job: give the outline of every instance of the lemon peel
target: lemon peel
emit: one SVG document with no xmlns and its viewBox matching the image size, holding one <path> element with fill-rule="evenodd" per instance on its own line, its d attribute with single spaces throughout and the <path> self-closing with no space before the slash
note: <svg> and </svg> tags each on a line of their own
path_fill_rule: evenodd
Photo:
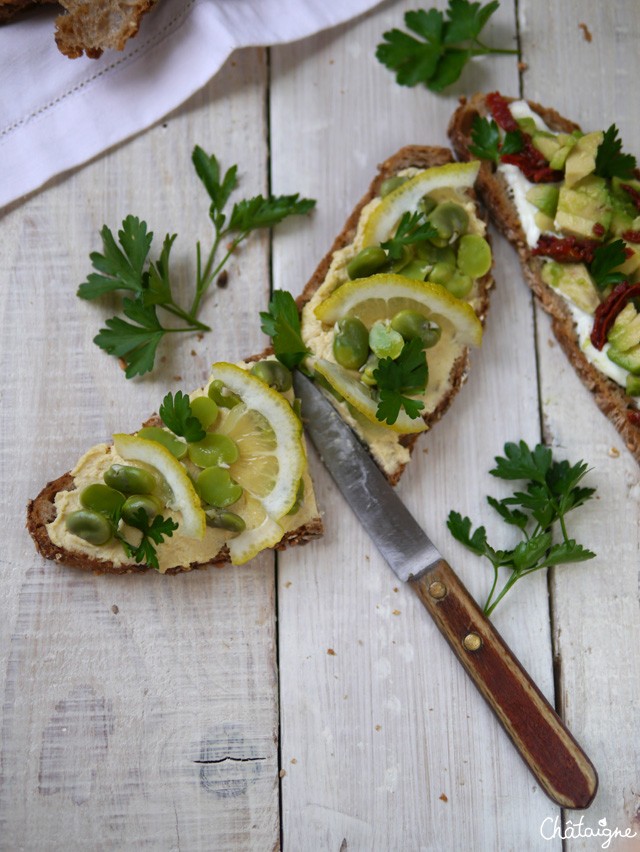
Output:
<svg viewBox="0 0 640 852">
<path fill-rule="evenodd" d="M 345 316 L 357 316 L 369 329 L 377 319 L 390 319 L 401 310 L 410 309 L 426 311 L 428 318 L 432 319 L 442 327 L 443 335 L 448 335 L 461 344 L 480 346 L 482 339 L 482 324 L 469 303 L 452 295 L 443 286 L 430 282 L 423 282 L 390 273 L 381 273 L 370 277 L 347 282 L 316 307 L 315 314 L 322 323 L 330 325 Z"/>
<path fill-rule="evenodd" d="M 416 210 L 419 202 L 424 196 L 437 189 L 444 188 L 463 189 L 472 187 L 477 176 L 480 166 L 479 160 L 466 163 L 451 163 L 425 170 L 406 181 L 382 199 L 381 203 L 374 209 L 364 225 L 362 236 L 362 246 L 377 245 L 386 240 L 405 212 Z"/>
</svg>

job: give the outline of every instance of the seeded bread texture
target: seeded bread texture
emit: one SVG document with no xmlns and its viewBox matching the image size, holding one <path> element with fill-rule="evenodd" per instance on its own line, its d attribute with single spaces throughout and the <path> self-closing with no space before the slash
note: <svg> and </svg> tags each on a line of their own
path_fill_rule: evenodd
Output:
<svg viewBox="0 0 640 852">
<path fill-rule="evenodd" d="M 377 174 L 366 193 L 349 216 L 343 228 L 307 283 L 297 303 L 300 309 L 307 303 L 326 278 L 334 253 L 353 242 L 361 212 L 370 201 L 379 195 L 382 182 L 405 169 L 413 167 L 423 169 L 444 165 L 454 161 L 450 150 L 442 147 L 429 147 L 413 145 L 403 148 L 379 165 Z M 426 414 L 423 419 L 429 428 L 439 421 L 449 408 L 454 398 L 467 379 L 469 367 L 469 355 L 468 348 L 453 366 L 451 376 L 451 388 L 434 411 Z M 477 315 L 484 326 L 489 304 L 489 293 L 494 284 L 491 272 L 479 280 L 480 290 L 480 309 Z M 418 437 L 421 433 L 410 435 L 403 435 L 400 439 L 402 445 L 412 451 Z M 401 466 L 391 475 L 386 476 L 393 486 L 399 481 L 406 466 Z"/>
<path fill-rule="evenodd" d="M 64 0 L 0 0 L 0 23 L 11 19 L 19 13 L 36 6 L 57 2 L 65 11 L 55 19 L 55 38 L 58 49 L 69 58 L 77 58 L 85 54 L 90 58 L 99 58 L 105 49 L 122 50 L 128 40 L 137 34 L 143 17 L 155 4 L 156 0 Z"/>
<path fill-rule="evenodd" d="M 512 244 L 518 253 L 525 279 L 546 312 L 550 314 L 553 333 L 575 370 L 601 410 L 614 425 L 637 462 L 640 463 L 640 427 L 630 422 L 628 416 L 632 408 L 631 401 L 622 387 L 602 373 L 589 362 L 580 349 L 574 321 L 564 299 L 542 280 L 543 259 L 532 255 L 505 180 L 497 171 L 494 163 L 486 160 L 482 163 L 476 184 L 477 190 L 493 222 Z M 451 118 L 448 131 L 452 146 L 459 159 L 468 160 L 475 158 L 469 149 L 473 119 L 479 115 L 485 117 L 489 115 L 484 93 L 478 93 L 469 99 L 461 98 L 459 106 Z M 552 131 L 569 133 L 580 127 L 552 109 L 544 107 L 534 102 L 529 102 L 530 109 L 537 113 Z M 510 102 L 516 99 L 506 98 Z"/>
</svg>

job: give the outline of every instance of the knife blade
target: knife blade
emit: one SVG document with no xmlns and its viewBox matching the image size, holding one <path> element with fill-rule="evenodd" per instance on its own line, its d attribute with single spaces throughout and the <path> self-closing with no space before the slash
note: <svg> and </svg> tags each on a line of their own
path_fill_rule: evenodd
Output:
<svg viewBox="0 0 640 852">
<path fill-rule="evenodd" d="M 598 777 L 592 763 L 494 627 L 482 612 L 461 581 L 405 506 L 355 434 L 322 391 L 299 371 L 294 371 L 294 391 L 301 400 L 305 428 L 336 484 L 385 559 L 398 578 L 412 587 L 479 691 L 495 714 L 529 769 L 552 801 L 563 807 L 582 810 L 590 805 L 597 791 Z"/>
</svg>

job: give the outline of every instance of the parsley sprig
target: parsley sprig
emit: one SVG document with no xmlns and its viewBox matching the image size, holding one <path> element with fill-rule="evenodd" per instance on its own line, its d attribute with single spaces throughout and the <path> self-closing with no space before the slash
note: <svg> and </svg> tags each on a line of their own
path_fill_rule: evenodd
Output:
<svg viewBox="0 0 640 852">
<path fill-rule="evenodd" d="M 130 214 L 124 220 L 116 238 L 106 224 L 101 231 L 103 252 L 93 252 L 90 257 L 94 270 L 79 287 L 77 296 L 90 301 L 115 291 L 123 291 L 128 294 L 122 303 L 122 315 L 108 319 L 94 340 L 99 347 L 123 360 L 127 379 L 153 370 L 158 345 L 167 334 L 210 330 L 209 326 L 198 319 L 201 303 L 209 288 L 238 246 L 255 230 L 272 227 L 289 216 L 307 214 L 314 206 L 316 201 L 293 195 L 264 197 L 260 195 L 234 203 L 230 213 L 225 212 L 232 192 L 236 189 L 238 182 L 236 164 L 223 173 L 216 156 L 207 154 L 197 145 L 192 154 L 193 165 L 210 198 L 209 217 L 214 229 L 214 239 L 208 254 L 204 258 L 200 241 L 196 246 L 196 278 L 193 299 L 188 310 L 180 305 L 174 293 L 170 267 L 170 253 L 177 235 L 166 235 L 159 255 L 154 261 L 149 257 L 154 236 L 145 222 Z M 158 317 L 158 308 L 182 321 L 182 325 L 165 326 Z M 226 251 L 218 260 L 219 249 L 224 242 Z"/>
<path fill-rule="evenodd" d="M 177 391 L 175 396 L 171 393 L 167 393 L 159 409 L 159 415 L 165 425 L 177 436 L 184 437 L 187 442 L 195 442 L 204 438 L 206 433 L 201 423 L 192 413 L 189 396 L 181 391 Z"/>
<path fill-rule="evenodd" d="M 424 392 L 428 378 L 428 370 L 425 352 L 419 339 L 415 338 L 405 344 L 398 358 L 394 360 L 389 357 L 381 359 L 372 376 L 378 385 L 379 401 L 376 413 L 377 419 L 390 425 L 395 423 L 402 408 L 413 419 L 418 418 L 425 404 L 420 400 L 412 399 L 408 394 Z"/>
<path fill-rule="evenodd" d="M 438 236 L 438 231 L 426 218 L 425 214 L 421 211 L 411 212 L 407 211 L 402 215 L 394 236 L 380 245 L 386 250 L 391 260 L 400 260 L 404 253 L 404 247 L 413 244 L 433 238 Z"/>
<path fill-rule="evenodd" d="M 490 54 L 517 54 L 517 49 L 502 49 L 489 47 L 479 40 L 480 33 L 499 5 L 498 0 L 493 0 L 485 5 L 467 0 L 450 0 L 445 15 L 437 9 L 408 11 L 404 17 L 405 26 L 417 37 L 398 29 L 393 29 L 383 34 L 384 42 L 378 45 L 376 55 L 379 61 L 396 74 L 396 80 L 400 85 L 413 86 L 421 83 L 434 92 L 440 92 L 458 79 L 465 65 L 472 57 Z"/>
<path fill-rule="evenodd" d="M 632 154 L 622 154 L 622 143 L 618 136 L 618 129 L 614 123 L 604 133 L 603 139 L 597 150 L 595 164 L 595 174 L 605 178 L 619 177 L 625 179 L 633 178 L 636 165 L 636 159 Z"/>
<path fill-rule="evenodd" d="M 497 478 L 512 481 L 524 480 L 526 484 L 524 490 L 515 491 L 513 496 L 498 500 L 490 496 L 486 499 L 507 524 L 519 530 L 523 539 L 512 549 L 498 550 L 488 544 L 485 527 L 481 526 L 472 532 L 472 521 L 452 510 L 446 525 L 456 539 L 477 555 L 486 557 L 492 563 L 494 574 L 493 583 L 484 606 L 484 613 L 489 617 L 498 604 L 517 581 L 536 571 L 557 565 L 585 561 L 596 555 L 568 536 L 565 516 L 591 498 L 596 489 L 579 485 L 589 469 L 584 460 L 572 465 L 565 460 L 559 462 L 553 459 L 551 450 L 539 443 L 532 451 L 524 441 L 504 444 L 505 457 L 496 457 L 496 467 L 489 472 Z M 511 573 L 499 592 L 497 591 L 500 567 L 508 568 Z M 558 524 L 562 539 L 554 543 L 554 528 Z"/>
<path fill-rule="evenodd" d="M 512 154 L 522 151 L 523 143 L 522 131 L 518 130 L 506 132 L 503 140 L 501 141 L 499 128 L 495 121 L 476 115 L 472 124 L 471 137 L 473 144 L 469 144 L 469 150 L 477 157 L 498 163 L 502 154 Z"/>
<path fill-rule="evenodd" d="M 292 294 L 287 291 L 277 290 L 273 292 L 268 311 L 260 313 L 262 331 L 271 338 L 274 351 L 277 359 L 289 369 L 295 369 L 310 352 L 302 340 L 299 312 Z"/>
<path fill-rule="evenodd" d="M 626 279 L 625 273 L 613 272 L 614 269 L 624 263 L 627 257 L 625 242 L 621 239 L 617 239 L 606 245 L 599 246 L 594 250 L 593 259 L 589 267 L 590 274 L 599 290 L 612 284 L 616 284 Z"/>
<path fill-rule="evenodd" d="M 145 510 L 140 507 L 134 524 L 129 520 L 129 525 L 139 529 L 142 534 L 141 542 L 137 545 L 133 545 L 125 539 L 122 533 L 118 532 L 114 535 L 121 543 L 126 554 L 129 558 L 133 558 L 136 563 L 144 563 L 156 569 L 160 568 L 155 545 L 163 544 L 165 537 L 172 537 L 174 531 L 178 528 L 178 524 L 170 518 L 165 518 L 161 515 L 156 515 L 150 523 Z"/>
</svg>

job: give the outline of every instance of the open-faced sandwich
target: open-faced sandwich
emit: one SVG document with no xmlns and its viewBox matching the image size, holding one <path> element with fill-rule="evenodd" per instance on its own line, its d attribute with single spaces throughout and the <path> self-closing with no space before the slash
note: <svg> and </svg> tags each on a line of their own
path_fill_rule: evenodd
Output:
<svg viewBox="0 0 640 852">
<path fill-rule="evenodd" d="M 391 483 L 399 481 L 417 436 L 441 418 L 468 375 L 469 347 L 480 345 L 491 285 L 492 255 L 473 189 L 480 163 L 454 163 L 449 149 L 409 146 L 384 161 L 366 196 L 360 201 L 302 293 L 301 338 L 310 354 L 306 361 L 307 369 L 329 393 L 343 416 L 357 432 Z"/>
<path fill-rule="evenodd" d="M 462 100 L 450 123 L 449 136 L 460 159 L 483 158 L 477 184 L 478 191 L 493 220 L 518 250 L 525 278 L 551 318 L 554 334 L 599 407 L 616 427 L 636 460 L 640 462 L 640 182 L 634 156 L 623 153 L 615 124 L 605 131 L 583 132 L 577 124 L 538 104 L 506 98 L 496 92 Z"/>
<path fill-rule="evenodd" d="M 212 565 L 243 564 L 262 550 L 303 543 L 322 534 L 322 527 L 307 467 L 300 415 L 291 388 L 291 375 L 278 361 L 267 357 L 248 364 L 214 363 L 207 385 L 188 396 L 179 392 L 166 395 L 157 415 L 135 434 L 115 434 L 112 443 L 101 443 L 88 450 L 69 473 L 48 484 L 29 505 L 27 525 L 41 555 L 58 562 L 98 573 L 126 573 L 154 569 L 171 574 Z"/>
</svg>

